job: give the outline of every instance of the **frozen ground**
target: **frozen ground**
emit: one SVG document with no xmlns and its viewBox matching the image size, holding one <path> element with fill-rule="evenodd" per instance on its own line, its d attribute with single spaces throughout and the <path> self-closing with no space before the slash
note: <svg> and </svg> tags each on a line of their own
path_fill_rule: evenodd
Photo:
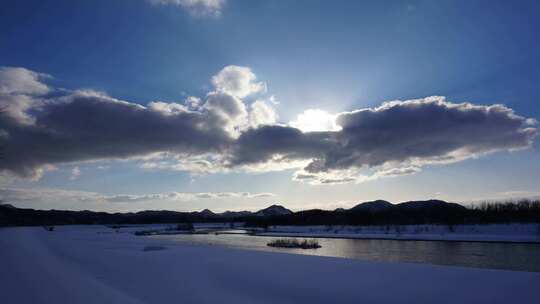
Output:
<svg viewBox="0 0 540 304">
<path fill-rule="evenodd" d="M 540 273 L 487 270 L 412 264 L 365 262 L 356 260 L 229 249 L 224 248 L 180 245 L 125 233 L 115 233 L 109 228 L 94 226 L 59 227 L 52 233 L 39 228 L 0 228 L 0 291 L 2 303 L 231 303 L 442 303 L 539 303 Z"/>
<path fill-rule="evenodd" d="M 488 225 L 406 225 L 352 226 L 271 226 L 263 232 L 258 233 L 259 235 L 276 236 L 319 237 L 330 237 L 367 239 L 371 238 L 380 239 L 427 240 L 468 241 L 486 241 L 509 242 L 531 242 L 540 243 L 540 224 L 492 224 Z"/>
</svg>

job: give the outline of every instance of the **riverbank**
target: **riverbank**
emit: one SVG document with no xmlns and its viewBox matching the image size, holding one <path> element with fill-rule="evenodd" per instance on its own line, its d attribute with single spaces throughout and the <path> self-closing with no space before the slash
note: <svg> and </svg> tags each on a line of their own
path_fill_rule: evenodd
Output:
<svg viewBox="0 0 540 304">
<path fill-rule="evenodd" d="M 540 224 L 486 224 L 484 225 L 402 225 L 356 226 L 271 226 L 266 229 L 257 231 L 256 234 L 260 236 L 286 237 L 329 238 L 358 239 L 375 239 L 398 240 L 423 241 L 458 241 L 481 242 L 526 243 L 540 243 Z"/>
<path fill-rule="evenodd" d="M 479 224 L 453 225 L 438 225 L 434 224 L 424 225 L 384 225 L 362 226 L 331 225 L 307 226 L 270 226 L 266 228 L 244 227 L 243 223 L 194 223 L 192 231 L 174 230 L 175 225 L 167 224 L 123 226 L 120 231 L 137 233 L 141 235 L 170 235 L 191 233 L 204 234 L 234 234 L 245 233 L 260 236 L 281 237 L 316 238 L 350 239 L 399 240 L 412 241 L 441 241 L 464 242 L 513 243 L 527 243 L 540 244 L 540 223 Z"/>
<path fill-rule="evenodd" d="M 426 303 L 537 303 L 536 287 L 540 282 L 540 273 L 492 270 L 399 263 L 365 262 L 356 260 L 229 249 L 218 247 L 181 245 L 154 238 L 138 237 L 130 233 L 112 232 L 110 228 L 98 226 L 66 226 L 57 228 L 52 233 L 39 228 L 0 228 L 0 256 L 3 266 L 0 276 L 3 302 L 10 303 L 167 303 L 175 301 L 186 303 L 329 303 L 399 303 L 403 302 Z"/>
</svg>

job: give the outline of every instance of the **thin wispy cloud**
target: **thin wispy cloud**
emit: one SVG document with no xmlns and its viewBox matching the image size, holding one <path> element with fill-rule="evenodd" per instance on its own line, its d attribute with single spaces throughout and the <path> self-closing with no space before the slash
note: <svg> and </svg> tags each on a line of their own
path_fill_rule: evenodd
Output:
<svg viewBox="0 0 540 304">
<path fill-rule="evenodd" d="M 260 198 L 268 198 L 275 197 L 275 194 L 266 192 L 257 193 L 243 192 L 175 192 L 142 194 L 126 194 L 106 195 L 94 192 L 70 190 L 50 188 L 0 188 L 0 195 L 4 201 L 16 203 L 22 203 L 29 202 L 38 205 L 42 202 L 50 202 L 56 200 L 62 200 L 74 203 L 132 203 L 179 202 L 188 202 L 208 199 L 217 200 L 231 198 L 243 198 L 247 199 Z"/>
<path fill-rule="evenodd" d="M 79 178 L 81 174 L 81 171 L 79 167 L 77 166 L 73 168 L 71 172 L 70 180 L 75 180 Z"/>
<path fill-rule="evenodd" d="M 168 5 L 177 6 L 187 11 L 192 16 L 201 18 L 204 17 L 219 17 L 222 13 L 227 0 L 147 0 L 155 5 Z"/>
</svg>

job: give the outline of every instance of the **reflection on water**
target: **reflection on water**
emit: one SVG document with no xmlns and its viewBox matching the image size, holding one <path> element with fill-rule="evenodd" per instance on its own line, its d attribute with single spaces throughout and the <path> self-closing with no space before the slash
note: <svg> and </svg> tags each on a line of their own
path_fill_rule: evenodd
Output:
<svg viewBox="0 0 540 304">
<path fill-rule="evenodd" d="M 463 242 L 419 241 L 374 240 L 311 238 L 318 241 L 322 248 L 309 250 L 286 248 L 276 248 L 265 246 L 268 242 L 279 237 L 268 237 L 244 235 L 229 230 L 230 234 L 168 235 L 151 236 L 155 238 L 171 240 L 176 242 L 199 245 L 213 245 L 245 249 L 313 255 L 359 259 L 364 260 L 406 262 L 500 269 L 540 272 L 540 244 L 520 244 L 498 243 Z"/>
</svg>

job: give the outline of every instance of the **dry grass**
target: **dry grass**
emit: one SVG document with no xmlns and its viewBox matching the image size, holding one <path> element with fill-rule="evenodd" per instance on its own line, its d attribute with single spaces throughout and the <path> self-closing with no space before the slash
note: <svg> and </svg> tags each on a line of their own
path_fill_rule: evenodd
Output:
<svg viewBox="0 0 540 304">
<path fill-rule="evenodd" d="M 321 248 L 321 245 L 315 240 L 302 240 L 302 241 L 295 239 L 279 239 L 271 241 L 266 245 L 272 247 L 287 248 L 293 248 L 310 249 L 314 249 Z"/>
</svg>

